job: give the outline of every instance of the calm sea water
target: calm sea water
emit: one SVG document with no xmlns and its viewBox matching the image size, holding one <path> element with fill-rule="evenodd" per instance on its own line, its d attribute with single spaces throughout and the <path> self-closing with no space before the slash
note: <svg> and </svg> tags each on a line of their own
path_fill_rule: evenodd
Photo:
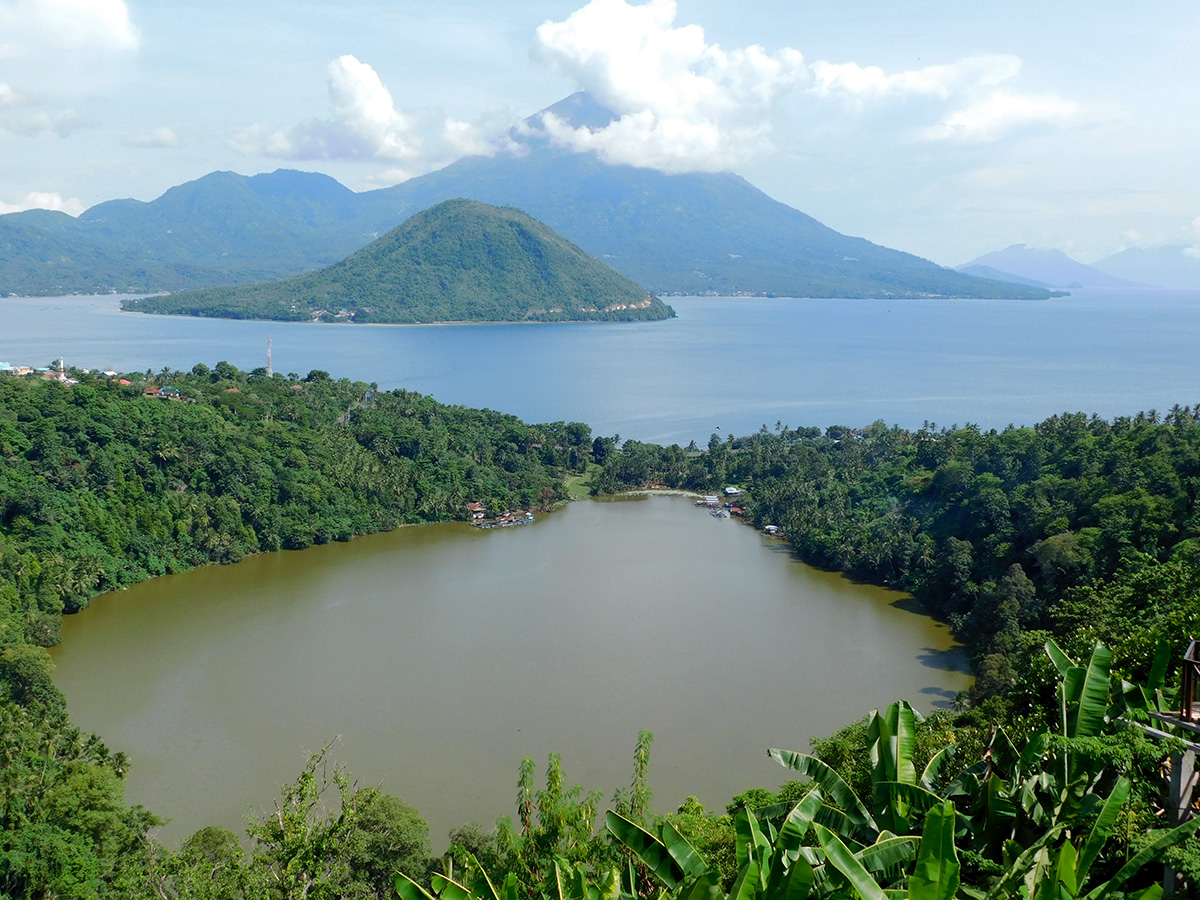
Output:
<svg viewBox="0 0 1200 900">
<path fill-rule="evenodd" d="M 747 433 L 765 425 L 866 425 L 878 419 L 908 427 L 974 423 L 986 428 L 1032 423 L 1062 411 L 1096 412 L 1107 417 L 1200 402 L 1200 375 L 1195 351 L 1200 335 L 1200 293 L 1196 292 L 1089 290 L 1051 301 L 903 301 L 671 298 L 679 318 L 655 323 L 395 327 L 206 320 L 121 313 L 116 297 L 0 299 L 0 360 L 43 365 L 62 354 L 71 365 L 145 371 L 227 360 L 244 369 L 265 365 L 267 335 L 272 336 L 275 371 L 304 374 L 315 367 L 345 377 L 428 393 L 444 402 L 503 410 L 536 422 L 587 421 L 598 433 L 662 442 L 706 442 L 710 434 Z"/>
</svg>

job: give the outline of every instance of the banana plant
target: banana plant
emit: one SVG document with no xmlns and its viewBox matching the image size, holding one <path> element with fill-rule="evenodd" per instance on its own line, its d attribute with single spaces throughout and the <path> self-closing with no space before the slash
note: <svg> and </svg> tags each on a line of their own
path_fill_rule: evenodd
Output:
<svg viewBox="0 0 1200 900">
<path fill-rule="evenodd" d="M 934 783 L 943 767 L 952 758 L 953 748 L 946 747 L 933 756 L 918 776 L 914 761 L 917 725 L 924 719 L 906 700 L 891 703 L 882 714 L 876 709 L 871 713 L 868 723 L 868 751 L 871 763 L 872 791 L 871 809 L 836 772 L 818 758 L 801 752 L 771 749 L 768 754 L 782 765 L 810 778 L 820 786 L 829 800 L 818 819 L 821 824 L 845 836 L 851 836 L 861 841 L 873 841 L 883 832 L 903 833 L 912 831 L 919 816 L 943 800 L 934 791 Z"/>
<path fill-rule="evenodd" d="M 1172 653 L 1171 643 L 1165 639 L 1160 638 L 1156 645 L 1155 654 L 1147 680 L 1142 682 L 1121 681 L 1121 699 L 1126 711 L 1138 711 L 1162 713 L 1171 713 L 1179 708 L 1179 688 L 1167 688 L 1166 678 Z"/>
</svg>

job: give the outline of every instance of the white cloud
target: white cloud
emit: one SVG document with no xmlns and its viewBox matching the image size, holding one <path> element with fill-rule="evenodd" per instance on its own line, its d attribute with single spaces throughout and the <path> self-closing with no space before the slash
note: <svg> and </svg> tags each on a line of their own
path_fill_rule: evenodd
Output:
<svg viewBox="0 0 1200 900">
<path fill-rule="evenodd" d="M 453 119 L 432 110 L 409 112 L 398 110 L 391 94 L 374 69 L 351 55 L 344 55 L 331 62 L 327 72 L 331 114 L 329 119 L 311 119 L 286 129 L 260 124 L 241 131 L 230 142 L 241 153 L 293 160 L 328 159 L 376 159 L 406 164 L 388 171 L 397 181 L 447 163 L 463 155 L 485 153 L 494 149 L 492 141 L 512 122 L 506 111 L 495 107 L 474 123 Z"/>
<path fill-rule="evenodd" d="M 18 94 L 6 83 L 0 82 L 0 107 L 10 106 L 14 106 L 22 102 L 22 97 Z"/>
<path fill-rule="evenodd" d="M 1010 54 L 975 55 L 949 63 L 890 73 L 877 66 L 819 61 L 807 65 L 801 50 L 787 47 L 772 53 L 757 45 L 728 50 L 708 41 L 699 25 L 677 25 L 675 0 L 592 0 L 561 22 L 547 21 L 537 30 L 532 56 L 557 68 L 619 117 L 612 124 L 599 128 L 576 127 L 548 116 L 543 126 L 551 138 L 573 149 L 595 151 L 607 160 L 674 171 L 726 169 L 773 150 L 772 135 L 779 120 L 782 99 L 790 95 L 807 96 L 805 127 L 814 130 L 838 119 L 839 111 L 873 116 L 872 130 L 877 136 L 891 128 L 908 139 L 994 141 L 1033 125 L 1065 126 L 1083 120 L 1078 103 L 1049 94 L 1025 94 L 999 87 L 1020 75 L 1022 60 Z"/>
<path fill-rule="evenodd" d="M 931 140 L 950 138 L 971 141 L 994 141 L 1016 130 L 1039 125 L 1059 126 L 1070 124 L 1081 117 L 1079 103 L 1052 95 L 1017 94 L 998 90 L 960 110 L 956 111 L 943 122 L 924 130 L 923 136 Z"/>
<path fill-rule="evenodd" d="M 1190 240 L 1194 243 L 1183 251 L 1185 255 L 1194 258 L 1200 259 L 1200 217 L 1197 217 L 1191 221 L 1191 232 Z"/>
<path fill-rule="evenodd" d="M 76 198 L 64 199 L 60 194 L 51 192 L 30 192 L 22 199 L 13 205 L 0 200 L 0 214 L 4 214 L 35 209 L 44 209 L 61 211 L 73 216 L 77 216 L 84 211 L 84 205 Z"/>
<path fill-rule="evenodd" d="M 47 134 L 55 134 L 61 137 L 67 137 L 84 124 L 75 110 L 69 109 L 53 114 L 43 111 L 23 116 L 6 116 L 0 119 L 0 129 L 26 137 L 35 137 Z"/>
<path fill-rule="evenodd" d="M 0 0 L 0 59 L 25 57 L 53 50 L 73 50 L 88 49 L 110 51 L 129 51 L 138 48 L 139 33 L 130 20 L 128 8 L 123 0 Z"/>
<path fill-rule="evenodd" d="M 181 146 L 181 141 L 175 132 L 167 127 L 161 127 L 152 132 L 128 136 L 125 142 L 127 146 L 142 148 L 164 148 L 173 149 Z"/>
<path fill-rule="evenodd" d="M 538 28 L 532 55 L 571 76 L 581 87 L 620 117 L 604 129 L 575 128 L 548 116 L 544 126 L 555 140 L 581 150 L 594 150 L 610 161 L 670 170 L 725 169 L 769 147 L 770 118 L 778 100 L 799 86 L 810 83 L 812 76 L 799 50 L 787 48 L 773 54 L 756 45 L 727 51 L 706 41 L 703 30 L 697 25 L 673 26 L 677 8 L 673 0 L 655 0 L 636 6 L 622 0 L 593 0 L 562 22 L 546 22 Z"/>
<path fill-rule="evenodd" d="M 814 90 L 821 94 L 838 94 L 881 97 L 891 95 L 929 95 L 945 99 L 951 97 L 955 92 L 978 85 L 992 86 L 1017 75 L 1021 67 L 1021 59 L 1010 55 L 984 55 L 965 58 L 954 63 L 929 66 L 920 69 L 891 74 L 876 66 L 864 67 L 854 62 L 838 64 L 818 60 L 813 66 L 815 78 Z"/>
</svg>

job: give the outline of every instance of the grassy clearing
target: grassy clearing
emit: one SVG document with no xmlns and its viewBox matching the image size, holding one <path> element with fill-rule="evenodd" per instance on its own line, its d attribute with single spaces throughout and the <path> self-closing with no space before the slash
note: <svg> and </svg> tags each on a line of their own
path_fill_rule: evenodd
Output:
<svg viewBox="0 0 1200 900">
<path fill-rule="evenodd" d="M 589 463 L 585 472 L 581 474 L 568 476 L 566 480 L 566 487 L 571 500 L 580 500 L 589 498 L 594 478 L 601 470 L 601 466 L 594 463 Z"/>
</svg>

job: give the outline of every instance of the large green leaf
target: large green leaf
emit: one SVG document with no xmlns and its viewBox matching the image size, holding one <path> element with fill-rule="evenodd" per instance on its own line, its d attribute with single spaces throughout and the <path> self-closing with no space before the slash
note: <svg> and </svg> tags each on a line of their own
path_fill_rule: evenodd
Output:
<svg viewBox="0 0 1200 900">
<path fill-rule="evenodd" d="M 896 701 L 889 705 L 883 714 L 875 710 L 870 717 L 868 727 L 869 754 L 872 766 L 873 802 L 874 814 L 881 827 L 896 831 L 908 831 L 907 805 L 887 788 L 891 783 L 916 784 L 916 772 L 912 759 L 916 742 L 915 734 L 916 716 L 911 706 L 905 701 Z"/>
<path fill-rule="evenodd" d="M 1131 792 L 1131 781 L 1121 776 L 1105 801 L 1103 806 L 1083 844 L 1078 858 L 1075 879 L 1079 886 L 1083 886 L 1086 882 L 1090 868 L 1099 855 L 1118 818 L 1120 812 Z"/>
<path fill-rule="evenodd" d="M 818 842 L 825 853 L 828 864 L 841 873 L 854 891 L 864 900 L 886 900 L 882 889 L 860 861 L 833 832 L 818 824 L 814 824 L 814 829 Z"/>
<path fill-rule="evenodd" d="M 923 812 L 944 802 L 943 798 L 918 785 L 893 782 L 885 785 L 889 798 L 899 798 L 910 811 Z"/>
<path fill-rule="evenodd" d="M 557 892 L 557 900 L 589 900 L 586 877 L 583 871 L 577 868 L 568 868 L 564 871 L 563 866 L 557 859 L 554 864 L 555 874 L 555 881 Z"/>
<path fill-rule="evenodd" d="M 668 821 L 663 824 L 662 833 L 662 840 L 671 856 L 687 876 L 696 876 L 708 871 L 709 867 L 703 858 L 678 830 Z"/>
<path fill-rule="evenodd" d="M 1137 854 L 1123 865 L 1114 876 L 1085 895 L 1085 900 L 1101 900 L 1135 874 L 1144 866 L 1152 862 L 1166 850 L 1187 839 L 1200 828 L 1200 816 L 1172 829 L 1161 832 Z"/>
<path fill-rule="evenodd" d="M 1061 649 L 1053 639 L 1049 639 L 1044 645 L 1047 654 L 1055 666 L 1059 673 L 1060 677 L 1065 678 L 1069 670 L 1076 666 L 1075 662 Z"/>
<path fill-rule="evenodd" d="M 1097 641 L 1087 668 L 1077 707 L 1068 719 L 1068 737 L 1088 737 L 1098 735 L 1102 731 L 1108 706 L 1108 696 L 1110 683 L 1111 653 L 1102 642 Z"/>
<path fill-rule="evenodd" d="M 593 900 L 620 900 L 621 896 L 619 871 L 614 868 L 593 875 L 589 888 L 589 897 Z M 517 900 L 515 893 L 510 900 Z M 515 886 L 515 875 L 508 876 L 513 879 Z"/>
<path fill-rule="evenodd" d="M 660 884 L 668 888 L 676 888 L 684 878 L 683 870 L 671 855 L 666 846 L 657 838 L 633 822 L 609 809 L 606 814 L 606 824 L 610 832 L 642 862 Z"/>
<path fill-rule="evenodd" d="M 763 833 L 754 814 L 743 808 L 734 817 L 737 859 L 740 869 L 752 861 L 757 863 L 761 871 L 765 871 L 768 857 L 771 851 L 771 842 Z"/>
<path fill-rule="evenodd" d="M 757 862 L 750 860 L 745 866 L 741 867 L 728 895 L 728 900 L 754 900 L 760 889 L 760 869 Z"/>
<path fill-rule="evenodd" d="M 948 745 L 940 750 L 931 758 L 923 771 L 919 782 L 921 786 L 928 790 L 932 790 L 934 782 L 947 762 L 954 757 L 954 745 Z"/>
<path fill-rule="evenodd" d="M 999 849 L 1005 840 L 1011 837 L 1017 814 L 1015 804 L 1008 793 L 1007 786 L 1003 779 L 993 776 L 986 784 L 985 821 L 981 830 L 982 848 Z"/>
<path fill-rule="evenodd" d="M 700 875 L 688 877 L 673 895 L 673 900 L 725 900 L 719 884 L 719 873 L 715 871 L 709 871 Z"/>
<path fill-rule="evenodd" d="M 768 879 L 763 900 L 804 900 L 811 893 L 814 882 L 814 872 L 812 867 L 802 855 L 798 854 L 790 864 L 785 866 L 783 859 L 777 856 Z M 730 900 L 735 900 L 731 893 Z"/>
<path fill-rule="evenodd" d="M 1018 887 L 1025 878 L 1037 858 L 1043 851 L 1046 845 L 1058 837 L 1065 826 L 1056 824 L 1028 847 L 1022 848 L 1014 842 L 1006 842 L 1006 846 L 1021 851 L 1016 855 L 1007 871 L 995 882 L 986 896 L 986 900 L 996 900 L 1016 896 L 1018 892 Z"/>
<path fill-rule="evenodd" d="M 394 885 L 396 892 L 402 900 L 434 900 L 433 896 L 420 885 L 402 873 L 398 873 L 395 878 Z"/>
<path fill-rule="evenodd" d="M 910 861 L 918 854 L 919 840 L 911 836 L 896 836 L 881 839 L 854 854 L 869 872 L 885 872 Z"/>
<path fill-rule="evenodd" d="M 855 793 L 835 771 L 822 761 L 807 754 L 770 748 L 769 755 L 782 765 L 809 777 L 819 785 L 823 791 L 850 819 L 854 824 L 868 829 L 875 833 L 880 830 L 871 814 Z"/>
<path fill-rule="evenodd" d="M 431 879 L 431 884 L 435 892 L 441 900 L 478 900 L 473 895 L 470 889 L 441 874 L 434 874 Z"/>
<path fill-rule="evenodd" d="M 1155 654 L 1145 686 L 1148 691 L 1152 692 L 1156 691 L 1164 686 L 1172 654 L 1171 642 L 1164 638 L 1159 638 L 1156 644 Z"/>
<path fill-rule="evenodd" d="M 895 767 L 895 776 L 892 780 L 906 784 L 915 784 L 917 779 L 916 771 L 913 759 L 916 749 L 916 725 L 922 719 L 907 701 L 901 699 L 888 706 L 887 714 L 894 741 Z"/>
<path fill-rule="evenodd" d="M 1081 883 L 1078 879 L 1077 874 L 1078 855 L 1073 844 L 1067 841 L 1059 848 L 1058 863 L 1055 870 L 1055 879 L 1057 888 L 1056 895 L 1066 894 L 1072 898 L 1076 896 Z M 1058 900 L 1058 895 L 1053 899 Z"/>
<path fill-rule="evenodd" d="M 954 841 L 956 818 L 955 806 L 950 800 L 941 805 L 930 809 L 926 816 L 916 863 L 908 882 L 910 900 L 953 900 L 960 886 L 960 866 Z"/>
<path fill-rule="evenodd" d="M 773 867 L 776 860 L 781 860 L 788 865 L 799 856 L 804 837 L 810 829 L 815 816 L 820 811 L 822 799 L 819 788 L 813 788 L 802 800 L 794 805 L 780 827 L 777 837 L 773 843 L 772 862 Z"/>
</svg>

